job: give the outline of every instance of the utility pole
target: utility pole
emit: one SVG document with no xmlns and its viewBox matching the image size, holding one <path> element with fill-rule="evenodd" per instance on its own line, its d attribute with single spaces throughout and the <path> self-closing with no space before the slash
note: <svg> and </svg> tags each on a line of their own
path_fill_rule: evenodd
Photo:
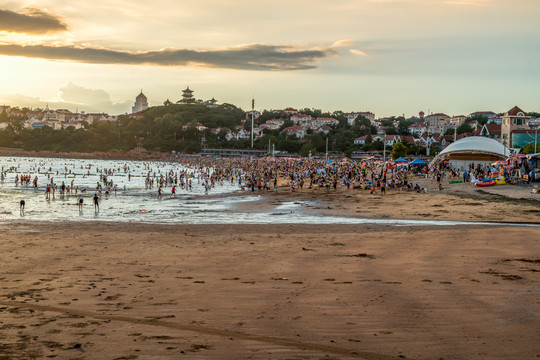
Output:
<svg viewBox="0 0 540 360">
<path fill-rule="evenodd" d="M 327 163 L 328 161 L 328 136 L 326 139 L 326 153 L 325 157 Z"/>
<path fill-rule="evenodd" d="M 253 148 L 254 144 L 254 98 L 252 98 L 252 105 L 251 128 L 251 148 Z"/>
<path fill-rule="evenodd" d="M 428 128 L 426 140 L 426 156 L 429 156 L 430 154 L 429 140 L 430 136 L 429 126 L 428 124 Z"/>
<path fill-rule="evenodd" d="M 386 155 L 386 133 L 384 133 L 383 151 L 383 169 L 385 169 Z"/>
</svg>

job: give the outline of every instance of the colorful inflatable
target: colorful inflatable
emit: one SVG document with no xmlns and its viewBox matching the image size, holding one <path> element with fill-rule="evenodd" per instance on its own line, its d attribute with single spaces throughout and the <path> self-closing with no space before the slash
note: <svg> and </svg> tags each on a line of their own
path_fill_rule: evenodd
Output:
<svg viewBox="0 0 540 360">
<path fill-rule="evenodd" d="M 475 186 L 480 187 L 485 187 L 494 186 L 496 184 L 495 181 L 491 180 L 492 181 L 479 182 L 475 183 Z"/>
<path fill-rule="evenodd" d="M 494 179 L 494 180 L 497 186 L 498 185 L 503 185 L 507 184 L 505 177 L 502 177 L 498 178 Z"/>
</svg>

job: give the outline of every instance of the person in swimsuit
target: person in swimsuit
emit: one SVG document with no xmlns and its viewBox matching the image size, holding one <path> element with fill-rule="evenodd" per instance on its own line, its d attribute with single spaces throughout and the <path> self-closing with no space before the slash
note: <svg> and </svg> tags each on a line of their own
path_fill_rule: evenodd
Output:
<svg viewBox="0 0 540 360">
<path fill-rule="evenodd" d="M 95 193 L 93 198 L 95 210 L 96 212 L 99 211 L 99 198 L 97 194 L 98 193 Z"/>
</svg>

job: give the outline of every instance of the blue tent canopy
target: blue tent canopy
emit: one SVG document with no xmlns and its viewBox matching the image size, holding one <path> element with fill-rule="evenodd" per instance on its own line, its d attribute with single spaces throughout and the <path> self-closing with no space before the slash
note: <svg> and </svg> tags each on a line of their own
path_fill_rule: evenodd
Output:
<svg viewBox="0 0 540 360">
<path fill-rule="evenodd" d="M 397 158 L 399 159 L 394 160 L 395 163 L 407 163 L 408 161 L 401 157 Z"/>
<path fill-rule="evenodd" d="M 418 158 L 417 158 L 408 165 L 427 165 L 427 163 L 423 161 Z"/>
</svg>

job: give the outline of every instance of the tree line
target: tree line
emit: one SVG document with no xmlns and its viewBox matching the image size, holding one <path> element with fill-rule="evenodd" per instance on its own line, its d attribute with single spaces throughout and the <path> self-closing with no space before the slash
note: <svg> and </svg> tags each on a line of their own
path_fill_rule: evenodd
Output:
<svg viewBox="0 0 540 360">
<path fill-rule="evenodd" d="M 119 115 L 117 122 L 99 121 L 92 123 L 83 122 L 83 129 L 76 130 L 72 127 L 60 130 L 54 130 L 47 126 L 35 129 L 23 129 L 24 117 L 10 118 L 3 112 L 0 116 L 0 121 L 9 124 L 0 134 L 0 146 L 20 148 L 27 150 L 39 151 L 43 150 L 63 152 L 105 152 L 115 150 L 126 152 L 139 146 L 149 151 L 166 152 L 198 153 L 202 147 L 249 149 L 251 145 L 250 140 L 226 140 L 227 128 L 234 131 L 236 125 L 243 125 L 247 131 L 251 131 L 251 119 L 246 117 L 244 110 L 231 104 L 222 104 L 213 109 L 201 104 L 175 104 L 168 102 L 161 106 L 151 107 L 143 112 L 142 117 L 132 117 L 128 115 Z M 275 118 L 283 118 L 285 123 L 277 130 L 265 129 L 261 137 L 255 140 L 253 148 L 265 150 L 270 143 L 276 150 L 299 153 L 303 156 L 322 154 L 326 151 L 327 137 L 329 150 L 349 154 L 356 150 L 383 150 L 384 144 L 380 141 L 372 141 L 377 130 L 366 117 L 359 116 L 351 127 L 342 111 L 325 114 L 320 110 L 305 108 L 298 112 L 315 117 L 333 117 L 339 121 L 338 125 L 332 127 L 328 134 L 318 133 L 308 130 L 305 138 L 300 140 L 281 131 L 292 124 L 286 114 L 263 111 L 255 122 L 256 126 Z M 419 123 L 420 119 L 406 119 L 402 117 L 395 117 L 381 121 L 387 135 L 409 135 L 408 127 L 415 121 Z M 399 146 L 399 156 L 425 153 L 425 148 L 405 143 Z M 468 120 L 457 129 L 458 133 L 473 131 Z M 354 145 L 354 139 L 367 135 L 366 145 Z M 208 128 L 203 131 L 199 131 L 194 124 L 199 124 Z M 214 128 L 223 128 L 216 135 L 210 131 Z M 468 119 L 477 120 L 481 123 L 487 122 L 487 118 Z M 188 122 L 193 125 L 183 129 Z"/>
</svg>

